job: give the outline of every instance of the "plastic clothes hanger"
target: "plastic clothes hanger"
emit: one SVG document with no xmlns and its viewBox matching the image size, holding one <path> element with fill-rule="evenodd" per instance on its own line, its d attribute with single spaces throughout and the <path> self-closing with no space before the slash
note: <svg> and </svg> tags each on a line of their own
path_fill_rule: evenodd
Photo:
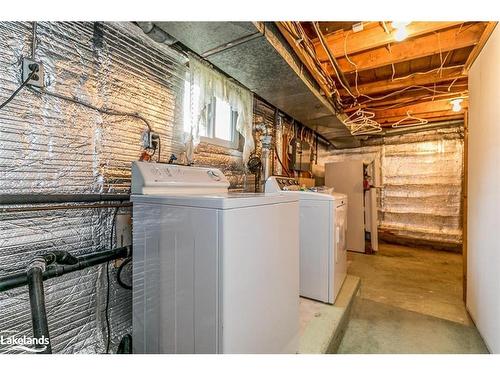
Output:
<svg viewBox="0 0 500 375">
<path fill-rule="evenodd" d="M 411 114 L 408 110 L 406 116 L 401 119 L 398 121 L 392 124 L 392 128 L 399 128 L 412 126 L 416 126 L 423 125 L 428 123 L 428 120 L 416 117 L 412 115 Z M 409 120 L 413 120 L 413 122 L 408 123 L 404 123 Z"/>
</svg>

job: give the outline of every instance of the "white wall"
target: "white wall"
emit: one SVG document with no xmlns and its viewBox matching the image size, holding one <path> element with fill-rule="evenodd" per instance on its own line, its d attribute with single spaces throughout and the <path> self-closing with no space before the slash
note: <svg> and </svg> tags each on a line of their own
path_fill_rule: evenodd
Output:
<svg viewBox="0 0 500 375">
<path fill-rule="evenodd" d="M 468 264 L 467 287 L 467 307 L 479 330 L 490 350 L 495 353 L 500 353 L 500 27 L 497 27 L 470 71 L 469 80 L 470 107 L 469 114 L 468 173 Z"/>
</svg>

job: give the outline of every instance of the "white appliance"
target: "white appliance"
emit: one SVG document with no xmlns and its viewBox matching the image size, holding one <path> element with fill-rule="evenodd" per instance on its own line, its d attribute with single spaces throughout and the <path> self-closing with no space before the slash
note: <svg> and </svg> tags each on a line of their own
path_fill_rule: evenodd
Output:
<svg viewBox="0 0 500 375">
<path fill-rule="evenodd" d="M 375 159 L 368 163 L 365 163 L 361 160 L 349 160 L 337 162 L 325 163 L 325 185 L 347 194 L 349 201 L 348 213 L 347 250 L 365 253 L 368 247 L 365 241 L 365 234 L 369 233 L 370 239 L 371 251 L 378 251 L 377 188 L 380 181 L 378 159 Z M 365 168 L 369 173 L 370 179 L 373 185 L 370 189 L 365 191 L 363 185 Z"/>
<path fill-rule="evenodd" d="M 273 176 L 266 181 L 265 192 L 280 192 L 284 195 L 298 196 L 300 204 L 300 295 L 309 298 L 332 304 L 334 303 L 347 274 L 346 231 L 347 225 L 347 195 L 334 192 L 323 193 L 310 191 L 301 191 L 298 181 L 293 178 Z"/>
<path fill-rule="evenodd" d="M 363 161 L 359 160 L 350 160 L 348 161 L 325 163 L 325 186 L 332 187 L 337 191 L 341 191 L 347 194 L 349 200 L 348 217 L 348 225 L 346 245 L 348 250 L 365 253 L 365 231 L 364 214 L 365 216 L 363 181 Z"/>
<path fill-rule="evenodd" d="M 232 194 L 227 192 L 229 184 L 222 172 L 216 169 L 179 166 L 167 164 L 134 162 L 132 166 L 133 236 L 134 253 L 133 272 L 133 352 L 138 353 L 296 353 L 298 349 L 299 315 L 299 239 L 298 201 L 295 197 L 276 194 Z"/>
</svg>

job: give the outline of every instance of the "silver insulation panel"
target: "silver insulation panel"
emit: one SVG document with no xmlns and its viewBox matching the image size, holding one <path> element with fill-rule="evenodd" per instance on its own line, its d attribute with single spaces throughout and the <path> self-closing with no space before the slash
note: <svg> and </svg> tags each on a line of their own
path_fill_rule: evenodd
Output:
<svg viewBox="0 0 500 375">
<path fill-rule="evenodd" d="M 463 160 L 463 126 L 375 139 L 365 142 L 363 147 L 340 150 L 320 150 L 318 164 L 313 171 L 318 175 L 324 175 L 324 163 L 329 162 L 355 159 L 367 162 L 378 159 L 380 163 L 381 184 L 378 195 L 379 225 L 379 232 L 388 239 L 435 244 L 458 249 L 462 242 L 462 208 Z"/>
<path fill-rule="evenodd" d="M 194 154 L 194 164 L 198 166 L 209 166 L 219 168 L 225 175 L 227 177 L 230 184 L 230 189 L 235 191 L 244 189 L 245 169 L 242 155 L 242 151 L 230 149 L 213 144 L 205 143 L 200 143 L 196 148 Z"/>
<path fill-rule="evenodd" d="M 142 132 L 146 129 L 141 121 L 131 118 L 105 115 L 72 103 L 24 89 L 7 107 L 0 111 L 0 194 L 109 193 L 127 193 L 130 187 L 130 163 L 140 157 Z M 186 70 L 184 58 L 167 47 L 153 42 L 137 27 L 129 23 L 42 22 L 38 24 L 36 59 L 45 66 L 47 91 L 79 98 L 96 106 L 120 111 L 137 112 L 148 120 L 161 137 L 162 160 L 167 160 L 171 153 L 179 154 L 183 148 L 180 131 L 174 124 L 182 124 L 182 100 Z M 56 249 L 67 250 L 76 255 L 98 252 L 109 248 L 112 209 L 74 209 L 0 214 L 0 277 L 25 268 L 34 255 Z M 54 353 L 104 353 L 106 333 L 104 315 L 106 292 L 105 266 L 98 266 L 46 281 L 45 286 L 48 317 Z M 6 99 L 21 83 L 21 62 L 23 57 L 31 57 L 32 24 L 23 22 L 0 22 L 0 101 Z M 15 331 L 19 334 L 31 335 L 31 321 L 27 286 L 0 293 L 0 331 Z M 111 266 L 110 314 L 112 331 L 111 352 L 115 351 L 120 338 L 131 330 L 131 292 L 116 286 L 115 268 Z M 6 352 L 7 348 L 0 348 L 0 352 Z"/>
</svg>

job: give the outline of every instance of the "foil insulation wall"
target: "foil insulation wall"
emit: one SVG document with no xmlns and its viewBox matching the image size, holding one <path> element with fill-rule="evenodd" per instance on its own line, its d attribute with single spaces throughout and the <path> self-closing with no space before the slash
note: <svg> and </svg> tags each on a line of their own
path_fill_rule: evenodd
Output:
<svg viewBox="0 0 500 375">
<path fill-rule="evenodd" d="M 195 148 L 194 159 L 195 166 L 209 166 L 219 168 L 226 176 L 230 184 L 230 189 L 235 191 L 244 189 L 245 179 L 245 167 L 243 161 L 241 150 L 235 150 L 208 143 L 201 143 Z"/>
<path fill-rule="evenodd" d="M 130 163 L 140 157 L 144 123 L 133 118 L 105 115 L 76 104 L 25 89 L 6 107 L 0 111 L 0 194 L 109 193 L 127 193 L 130 187 Z M 186 70 L 184 57 L 167 47 L 150 40 L 139 28 L 130 23 L 41 22 L 37 29 L 37 46 L 34 59 L 43 63 L 46 73 L 46 91 L 74 97 L 99 107 L 137 113 L 146 118 L 161 137 L 162 160 L 167 160 L 171 153 L 180 153 L 184 147 L 181 140 L 182 122 L 182 102 Z M 112 209 L 81 209 L 0 214 L 0 277 L 25 268 L 34 255 L 56 249 L 67 250 L 76 255 L 98 252 L 109 248 Z M 105 266 L 97 266 L 45 282 L 47 308 L 53 351 L 57 353 L 101 353 L 105 351 L 106 333 L 104 314 L 106 291 Z M 31 57 L 32 23 L 0 22 L 0 90 L 3 100 L 19 86 L 22 57 Z M 0 331 L 14 331 L 18 335 L 31 334 L 31 322 L 27 286 L 0 293 Z M 115 268 L 110 265 L 110 314 L 112 337 L 111 352 L 115 351 L 120 338 L 131 330 L 131 292 L 116 286 Z M 0 347 L 4 353 L 8 348 Z"/>
<path fill-rule="evenodd" d="M 375 159 L 379 159 L 381 183 L 378 195 L 378 206 L 379 232 L 382 238 L 396 242 L 429 244 L 444 248 L 459 249 L 462 241 L 462 202 L 461 198 L 463 179 L 463 127 L 459 126 L 451 128 L 377 138 L 364 142 L 363 147 L 339 150 L 320 150 L 318 164 L 314 169 L 315 175 L 324 176 L 324 163 L 352 159 L 362 160 L 368 163 Z"/>
</svg>

